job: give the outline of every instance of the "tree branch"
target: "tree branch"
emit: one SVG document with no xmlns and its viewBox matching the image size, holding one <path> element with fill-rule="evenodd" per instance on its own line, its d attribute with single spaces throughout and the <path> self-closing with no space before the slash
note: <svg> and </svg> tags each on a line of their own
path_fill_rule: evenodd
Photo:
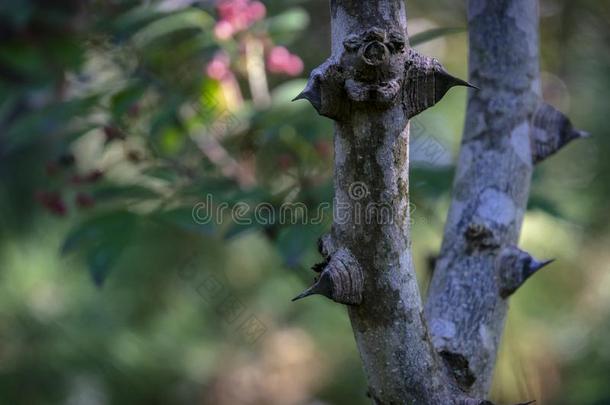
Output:
<svg viewBox="0 0 610 405">
<path fill-rule="evenodd" d="M 454 182 L 453 198 L 446 225 L 441 249 L 429 290 L 426 313 L 435 347 L 447 357 L 457 360 L 458 372 L 473 378 L 464 379 L 462 387 L 475 397 L 485 397 L 489 389 L 507 309 L 507 298 L 536 270 L 548 263 L 541 263 L 514 247 L 517 243 L 528 197 L 533 165 L 556 151 L 572 139 L 582 137 L 584 133 L 573 130 L 569 120 L 556 110 L 539 99 L 538 17 L 537 2 L 529 0 L 469 0 L 468 7 L 470 62 L 470 80 L 480 87 L 481 91 L 469 93 L 466 121 L 458 165 Z"/>
</svg>

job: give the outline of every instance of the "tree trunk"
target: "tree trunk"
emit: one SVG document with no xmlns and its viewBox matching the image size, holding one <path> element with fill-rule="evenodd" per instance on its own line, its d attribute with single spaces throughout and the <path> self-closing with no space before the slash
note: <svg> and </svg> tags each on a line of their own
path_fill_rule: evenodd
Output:
<svg viewBox="0 0 610 405">
<path fill-rule="evenodd" d="M 298 98 L 307 98 L 320 113 L 335 120 L 334 222 L 331 234 L 321 240 L 321 251 L 326 261 L 314 268 L 321 272 L 318 282 L 298 298 L 319 292 L 335 300 L 349 305 L 349 314 L 369 385 L 369 396 L 378 404 L 450 404 L 462 396 L 440 357 L 433 348 L 423 315 L 423 308 L 411 259 L 409 226 L 408 164 L 409 118 L 438 101 L 451 86 L 467 84 L 448 75 L 437 61 L 419 55 L 407 47 L 406 19 L 404 2 L 399 0 L 364 2 L 356 0 L 333 0 L 331 4 L 332 26 L 332 57 L 312 73 L 308 86 Z"/>
<path fill-rule="evenodd" d="M 349 306 L 349 314 L 369 386 L 369 394 L 378 403 L 442 403 L 451 394 L 440 370 L 440 363 L 431 344 L 423 317 L 423 310 L 411 258 L 409 226 L 408 163 L 408 148 L 409 134 L 408 119 L 400 102 L 378 111 L 374 102 L 370 105 L 349 110 L 349 115 L 338 121 L 335 127 L 335 140 L 334 205 L 336 213 L 332 231 L 332 242 L 350 250 L 364 271 L 363 299 L 361 304 Z M 363 30 L 372 26 L 382 29 L 395 29 L 406 36 L 406 21 L 404 1 L 378 1 L 375 7 L 365 1 L 331 1 L 333 56 L 338 56 L 343 47 L 343 40 L 350 34 L 360 35 Z"/>
<path fill-rule="evenodd" d="M 473 1 L 469 2 L 471 77 L 483 90 L 470 93 L 465 133 L 443 248 L 431 287 L 427 313 L 433 329 L 429 332 L 411 259 L 409 221 L 408 165 L 409 119 L 439 101 L 450 87 L 469 84 L 449 75 L 436 60 L 419 55 L 408 46 L 405 9 L 403 0 L 360 1 L 356 0 L 331 0 L 332 32 L 332 57 L 312 72 L 306 89 L 296 98 L 308 99 L 320 114 L 335 120 L 334 220 L 331 234 L 322 238 L 319 245 L 324 261 L 312 268 L 320 274 L 314 285 L 294 299 L 319 293 L 347 306 L 369 387 L 369 395 L 376 404 L 400 404 L 469 405 L 489 403 L 478 399 L 486 396 L 507 307 L 505 300 L 528 276 L 543 265 L 515 247 L 525 209 L 533 163 L 549 155 L 563 143 L 579 134 L 560 113 L 538 101 L 537 3 L 531 0 Z"/>
<path fill-rule="evenodd" d="M 443 242 L 430 287 L 426 308 L 426 314 L 435 347 L 456 363 L 455 373 L 461 376 L 461 385 L 473 395 L 485 397 L 490 387 L 496 356 L 507 312 L 507 298 L 528 277 L 549 262 L 538 262 L 516 247 L 527 203 L 531 177 L 534 164 L 558 150 L 563 144 L 585 134 L 574 130 L 567 119 L 555 109 L 540 100 L 538 33 L 538 2 L 530 0 L 470 0 L 468 4 L 469 42 L 469 80 L 482 90 L 469 93 L 466 121 L 454 186 L 453 197 L 445 228 Z"/>
</svg>

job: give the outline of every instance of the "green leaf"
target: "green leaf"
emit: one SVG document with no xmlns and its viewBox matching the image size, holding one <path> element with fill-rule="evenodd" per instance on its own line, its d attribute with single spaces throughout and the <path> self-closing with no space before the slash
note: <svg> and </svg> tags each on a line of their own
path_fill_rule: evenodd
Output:
<svg viewBox="0 0 610 405">
<path fill-rule="evenodd" d="M 213 220 L 208 223 L 197 223 L 193 217 L 193 207 L 182 207 L 155 213 L 152 218 L 162 224 L 169 225 L 188 232 L 200 234 L 208 236 L 212 236 L 216 234 L 216 228 Z"/>
<path fill-rule="evenodd" d="M 145 25 L 165 15 L 154 8 L 146 5 L 135 7 L 128 11 L 119 15 L 114 21 L 111 29 L 118 34 L 126 36 Z"/>
<path fill-rule="evenodd" d="M 448 167 L 431 168 L 421 167 L 414 167 L 410 169 L 410 183 L 414 193 L 416 193 L 419 197 L 430 198 L 437 198 L 450 192 L 454 174 L 454 167 Z"/>
<path fill-rule="evenodd" d="M 540 210 L 548 214 L 558 218 L 567 219 L 566 215 L 562 213 L 557 204 L 553 201 L 541 195 L 537 195 L 534 193 L 532 193 L 528 200 L 527 210 Z"/>
<path fill-rule="evenodd" d="M 297 267 L 302 263 L 305 256 L 315 248 L 317 240 L 324 232 L 325 225 L 296 224 L 287 226 L 280 230 L 277 240 L 276 246 L 286 266 L 293 268 Z"/>
<path fill-rule="evenodd" d="M 202 31 L 206 29 L 210 29 L 214 23 L 214 19 L 208 14 L 201 10 L 192 8 L 187 10 L 183 11 L 160 18 L 150 23 L 136 33 L 133 38 L 135 44 L 139 47 L 144 47 L 149 45 L 160 38 L 182 30 L 190 29 L 194 29 Z"/>
<path fill-rule="evenodd" d="M 125 248 L 130 245 L 130 240 L 136 224 L 137 215 L 126 211 L 112 211 L 104 213 L 85 221 L 72 230 L 65 239 L 61 250 L 61 254 L 80 253 L 85 257 L 88 269 L 95 284 L 101 286 L 111 269 L 117 262 Z"/>
<path fill-rule="evenodd" d="M 146 176 L 165 181 L 170 182 L 174 182 L 178 180 L 179 175 L 176 170 L 169 166 L 153 166 L 142 170 L 142 174 Z"/>
<path fill-rule="evenodd" d="M 4 65 L 6 70 L 7 67 L 23 75 L 32 76 L 40 75 L 44 70 L 45 62 L 43 53 L 33 45 L 29 44 L 25 44 L 21 42 L 14 41 L 9 43 L 4 43 L 0 49 L 0 64 Z"/>
<path fill-rule="evenodd" d="M 66 128 L 67 123 L 75 117 L 82 117 L 87 114 L 91 108 L 97 104 L 98 99 L 97 95 L 60 103 L 57 103 L 33 112 L 23 115 L 10 127 L 6 133 L 6 147 L 8 151 L 12 151 L 28 145 L 37 140 L 37 138 Z"/>
<path fill-rule="evenodd" d="M 182 189 L 181 188 L 180 194 L 185 197 L 193 197 L 204 201 L 208 195 L 212 196 L 215 203 L 222 201 L 226 198 L 226 193 L 234 192 L 238 186 L 234 180 L 224 177 L 200 177 L 193 183 Z"/>
<path fill-rule="evenodd" d="M 146 86 L 141 83 L 142 82 L 135 82 L 131 83 L 116 93 L 112 95 L 110 102 L 110 108 L 115 119 L 119 119 L 129 110 L 132 105 L 140 99 L 146 90 Z"/>
<path fill-rule="evenodd" d="M 282 42 L 287 42 L 293 40 L 296 34 L 307 27 L 309 23 L 309 14 L 303 8 L 292 8 L 276 16 L 270 18 L 266 20 L 267 31 L 269 35 L 277 41 Z"/>
<path fill-rule="evenodd" d="M 136 185 L 107 185 L 103 185 L 96 188 L 91 192 L 95 200 L 99 202 L 106 202 L 110 200 L 127 199 L 145 200 L 158 198 L 159 194 L 147 187 Z"/>
<path fill-rule="evenodd" d="M 101 287 L 109 272 L 116 262 L 123 247 L 115 244 L 103 244 L 91 249 L 87 255 L 87 265 L 92 279 L 96 286 Z"/>
<path fill-rule="evenodd" d="M 243 234 L 247 234 L 258 231 L 263 228 L 258 224 L 250 217 L 251 223 L 238 224 L 236 223 L 232 224 L 226 232 L 224 233 L 223 238 L 226 240 L 230 240 L 235 238 L 239 236 L 243 236 Z"/>
<path fill-rule="evenodd" d="M 466 31 L 466 29 L 462 27 L 455 27 L 451 28 L 436 28 L 425 31 L 414 35 L 409 38 L 410 45 L 413 47 L 435 39 L 440 37 L 454 34 L 459 33 Z"/>
</svg>

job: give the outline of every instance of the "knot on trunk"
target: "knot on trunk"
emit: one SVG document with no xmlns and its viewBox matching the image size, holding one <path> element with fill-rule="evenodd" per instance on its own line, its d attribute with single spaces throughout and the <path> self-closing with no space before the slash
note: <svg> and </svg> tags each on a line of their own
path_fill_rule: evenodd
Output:
<svg viewBox="0 0 610 405">
<path fill-rule="evenodd" d="M 476 378 L 469 366 L 469 362 L 465 356 L 459 353 L 444 350 L 439 352 L 440 355 L 444 360 L 459 386 L 466 392 L 475 382 Z"/>
<path fill-rule="evenodd" d="M 369 110 L 383 110 L 400 103 L 408 119 L 437 103 L 451 87 L 460 85 L 474 87 L 464 81 L 449 75 L 437 60 L 420 55 L 412 49 L 405 48 L 406 38 L 403 32 L 376 27 L 372 27 L 361 32 L 350 35 L 343 42 L 343 51 L 341 55 L 335 55 L 311 73 L 307 86 L 295 99 L 307 99 L 320 114 L 336 120 L 348 119 L 352 108 L 365 108 Z"/>
<path fill-rule="evenodd" d="M 491 228 L 479 223 L 472 223 L 467 228 L 464 234 L 467 244 L 466 251 L 470 254 L 476 251 L 488 250 L 498 248 L 500 245 Z"/>
<path fill-rule="evenodd" d="M 344 85 L 349 100 L 360 103 L 372 102 L 378 106 L 387 106 L 393 102 L 400 91 L 400 79 L 403 73 L 405 36 L 397 31 L 388 31 L 377 27 L 373 27 L 361 33 L 350 35 L 344 42 L 344 52 L 341 57 L 340 64 L 346 73 Z"/>
</svg>

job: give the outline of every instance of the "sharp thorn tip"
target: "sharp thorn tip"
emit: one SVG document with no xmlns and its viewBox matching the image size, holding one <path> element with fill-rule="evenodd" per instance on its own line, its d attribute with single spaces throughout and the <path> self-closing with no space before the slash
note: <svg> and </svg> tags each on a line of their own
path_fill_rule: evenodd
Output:
<svg viewBox="0 0 610 405">
<path fill-rule="evenodd" d="M 304 93 L 305 92 L 302 92 L 300 93 L 295 97 L 291 100 L 293 102 L 298 100 L 303 99 L 305 98 Z"/>
<path fill-rule="evenodd" d="M 555 261 L 554 257 L 553 259 L 546 260 L 544 261 L 538 262 L 533 266 L 532 267 L 532 273 L 537 271 L 545 267 Z"/>
<path fill-rule="evenodd" d="M 292 299 L 291 302 L 293 302 L 314 294 L 316 294 L 315 293 L 311 291 L 311 287 L 306 290 Z"/>
<path fill-rule="evenodd" d="M 451 79 L 453 82 L 453 86 L 461 86 L 477 89 L 479 88 L 466 81 L 456 77 L 448 74 L 448 75 Z"/>
</svg>

